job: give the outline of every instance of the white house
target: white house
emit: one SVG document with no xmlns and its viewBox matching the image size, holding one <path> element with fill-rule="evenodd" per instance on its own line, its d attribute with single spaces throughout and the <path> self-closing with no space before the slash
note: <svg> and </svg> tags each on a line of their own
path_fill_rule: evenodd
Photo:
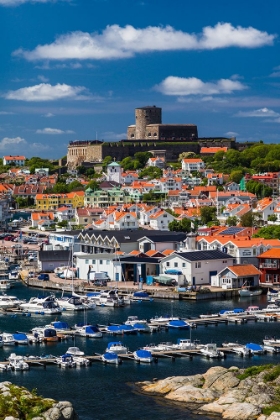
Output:
<svg viewBox="0 0 280 420">
<path fill-rule="evenodd" d="M 196 158 L 186 158 L 181 161 L 182 166 L 182 170 L 185 171 L 191 172 L 195 171 L 199 171 L 203 169 L 204 169 L 205 165 L 202 159 Z"/>
<path fill-rule="evenodd" d="M 17 156 L 8 155 L 10 156 L 3 156 L 3 165 L 6 166 L 6 165 L 15 164 L 17 166 L 24 166 L 25 164 L 26 158 L 24 156 L 20 156 L 16 155 Z"/>
<path fill-rule="evenodd" d="M 161 169 L 163 169 L 165 165 L 165 160 L 163 158 L 157 157 L 152 157 L 148 159 L 147 164 L 148 167 L 157 167 Z"/>
<path fill-rule="evenodd" d="M 67 207 L 61 207 L 56 210 L 55 215 L 57 218 L 59 222 L 64 221 L 68 221 L 75 217 L 75 213 L 76 209 L 75 208 Z"/>
<path fill-rule="evenodd" d="M 121 279 L 122 274 L 121 265 L 120 261 L 116 258 L 116 254 L 112 253 L 105 253 L 91 254 L 80 252 L 75 252 L 76 266 L 78 270 L 78 275 L 80 279 L 87 280 L 89 273 L 100 272 L 106 273 L 111 280 Z"/>
<path fill-rule="evenodd" d="M 176 218 L 169 213 L 164 210 L 160 209 L 155 213 L 150 215 L 150 227 L 155 230 L 162 230 L 160 231 L 167 230 L 168 232 L 169 228 L 168 227 L 169 223 L 176 219 Z"/>
<path fill-rule="evenodd" d="M 265 222 L 269 221 L 268 220 L 268 216 L 274 215 L 274 211 L 277 206 L 277 201 L 273 199 L 270 197 L 266 197 L 260 200 L 259 200 L 257 205 L 254 209 L 253 207 L 253 213 L 261 215 L 260 216 L 261 220 L 263 220 Z"/>
<path fill-rule="evenodd" d="M 240 288 L 244 285 L 250 286 L 251 287 L 255 287 L 259 285 L 259 281 L 261 272 L 252 264 L 248 264 L 246 265 L 239 265 L 229 266 L 219 272 L 217 276 L 216 282 L 214 282 L 210 285 L 221 287 L 225 289 Z"/>
<path fill-rule="evenodd" d="M 183 253 L 176 252 L 162 259 L 160 263 L 161 269 L 161 273 L 165 273 L 166 270 L 173 268 L 181 270 L 188 284 L 193 286 L 210 285 L 211 283 L 211 279 L 217 276 L 218 272 L 224 269 L 228 266 L 232 266 L 235 258 L 226 253 L 216 250 L 212 250 L 210 251 L 197 251 L 181 252 Z"/>
<path fill-rule="evenodd" d="M 129 212 L 115 211 L 113 215 L 113 224 L 112 229 L 122 230 L 129 229 L 138 229 L 139 226 L 137 217 L 136 212 Z"/>
</svg>

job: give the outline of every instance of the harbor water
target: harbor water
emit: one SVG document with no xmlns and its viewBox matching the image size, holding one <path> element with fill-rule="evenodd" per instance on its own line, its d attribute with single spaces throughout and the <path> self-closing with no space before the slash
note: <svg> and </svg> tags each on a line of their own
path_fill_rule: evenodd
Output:
<svg viewBox="0 0 280 420">
<path fill-rule="evenodd" d="M 134 384 L 139 381 L 148 381 L 154 378 L 162 379 L 171 376 L 202 373 L 214 365 L 246 367 L 257 364 L 272 363 L 280 363 L 280 353 L 242 358 L 236 355 L 227 355 L 226 359 L 214 360 L 196 356 L 191 360 L 187 357 L 178 358 L 174 361 L 170 358 L 159 358 L 158 363 L 146 364 L 138 364 L 131 360 L 126 360 L 120 365 L 105 365 L 99 362 L 93 362 L 91 366 L 64 370 L 53 365 L 33 367 L 27 372 L 0 372 L 0 381 L 9 381 L 26 387 L 30 390 L 36 388 L 39 395 L 59 400 L 70 400 L 82 420 L 103 420 L 111 418 L 126 419 L 192 419 L 207 420 L 206 416 L 196 416 L 186 411 L 185 406 L 167 403 L 162 399 L 139 394 Z M 178 338 L 189 338 L 206 343 L 214 342 L 221 346 L 222 342 L 227 341 L 245 344 L 249 342 L 261 343 L 266 335 L 280 337 L 280 322 L 257 322 L 249 321 L 244 324 L 225 324 L 202 326 L 189 330 L 164 330 L 151 334 L 126 335 L 113 337 L 104 334 L 101 339 L 91 339 L 80 337 L 70 338 L 63 342 L 0 348 L 0 360 L 4 360 L 12 352 L 24 355 L 63 355 L 69 346 L 77 346 L 88 355 L 103 353 L 109 341 L 123 341 L 131 351 L 150 343 L 171 342 L 175 343 Z M 267 306 L 267 299 L 264 294 L 250 299 L 246 298 L 234 300 L 212 301 L 166 301 L 136 302 L 122 308 L 100 307 L 84 312 L 64 312 L 56 318 L 65 321 L 71 326 L 79 322 L 106 325 L 110 323 L 124 323 L 129 315 L 136 315 L 141 319 L 149 319 L 156 316 L 172 315 L 187 318 L 197 317 L 201 314 L 216 313 L 223 309 L 246 308 L 250 305 Z M 0 315 L 0 331 L 11 332 L 21 331 L 26 332 L 37 326 L 43 326 L 54 320 L 54 316 L 33 314 L 29 317 L 20 315 Z M 17 285 L 8 294 L 28 299 L 32 296 L 47 295 L 49 292 Z"/>
</svg>

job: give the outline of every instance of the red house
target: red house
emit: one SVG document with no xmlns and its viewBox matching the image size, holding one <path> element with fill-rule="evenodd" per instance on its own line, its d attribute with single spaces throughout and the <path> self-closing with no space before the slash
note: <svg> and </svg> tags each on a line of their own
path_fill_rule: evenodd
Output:
<svg viewBox="0 0 280 420">
<path fill-rule="evenodd" d="M 280 249 L 276 248 L 273 248 L 263 253 L 258 256 L 259 262 L 259 269 L 261 273 L 260 280 L 260 284 L 273 285 L 280 285 Z"/>
</svg>

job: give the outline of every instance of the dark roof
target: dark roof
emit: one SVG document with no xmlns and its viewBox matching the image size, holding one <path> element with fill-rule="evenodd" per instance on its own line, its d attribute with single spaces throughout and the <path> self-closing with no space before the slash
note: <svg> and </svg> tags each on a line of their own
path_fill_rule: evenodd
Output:
<svg viewBox="0 0 280 420">
<path fill-rule="evenodd" d="M 162 258 L 148 257 L 142 257 L 133 256 L 129 257 L 126 257 L 114 260 L 122 263 L 136 263 L 134 264 L 140 263 L 158 264 L 159 262 Z"/>
<path fill-rule="evenodd" d="M 93 234 L 97 237 L 100 236 L 103 238 L 107 237 L 110 239 L 115 238 L 119 243 L 132 242 L 136 242 L 145 237 L 149 239 L 154 242 L 167 242 L 165 241 L 174 242 L 180 242 L 186 239 L 186 233 L 177 232 L 159 231 L 153 231 L 152 234 L 150 230 L 109 230 L 87 229 L 81 232 L 83 235 L 87 234 L 91 237 Z"/>
<path fill-rule="evenodd" d="M 51 251 L 39 251 L 39 254 L 38 259 L 41 261 L 70 261 L 71 259 L 71 251 L 67 250 L 53 250 Z"/>
<path fill-rule="evenodd" d="M 54 235 L 71 236 L 75 236 L 79 235 L 82 231 L 81 229 L 79 230 L 71 230 L 59 231 L 61 232 L 57 231 L 51 232 L 52 236 L 54 233 Z"/>
<path fill-rule="evenodd" d="M 183 253 L 176 252 L 170 255 L 172 256 L 177 255 L 187 260 L 192 261 L 212 260 L 223 259 L 231 259 L 234 257 L 233 256 L 218 250 L 208 250 L 204 251 L 199 251 L 181 252 Z"/>
<path fill-rule="evenodd" d="M 99 184 L 99 188 L 102 189 L 109 189 L 117 187 L 121 187 L 123 185 L 117 182 L 112 180 L 113 181 L 104 181 Z"/>
</svg>

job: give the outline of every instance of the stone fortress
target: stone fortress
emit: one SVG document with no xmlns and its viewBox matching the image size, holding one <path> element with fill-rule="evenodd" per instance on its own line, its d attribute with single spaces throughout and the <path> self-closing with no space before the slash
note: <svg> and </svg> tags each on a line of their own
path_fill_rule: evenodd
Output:
<svg viewBox="0 0 280 420">
<path fill-rule="evenodd" d="M 199 155 L 201 147 L 218 147 L 237 148 L 237 144 L 234 138 L 214 137 L 216 138 L 199 138 L 198 133 L 197 126 L 193 124 L 162 124 L 162 109 L 155 106 L 147 106 L 135 109 L 135 124 L 127 127 L 127 139 L 119 141 L 79 140 L 71 141 L 68 146 L 67 161 L 68 169 L 73 169 L 80 165 L 85 164 L 101 163 L 106 156 L 110 156 L 118 161 L 128 156 L 133 156 L 137 152 L 141 152 L 152 151 L 154 156 L 159 152 L 165 151 L 167 162 L 177 161 L 179 154 L 183 152 L 193 152 Z"/>
</svg>

